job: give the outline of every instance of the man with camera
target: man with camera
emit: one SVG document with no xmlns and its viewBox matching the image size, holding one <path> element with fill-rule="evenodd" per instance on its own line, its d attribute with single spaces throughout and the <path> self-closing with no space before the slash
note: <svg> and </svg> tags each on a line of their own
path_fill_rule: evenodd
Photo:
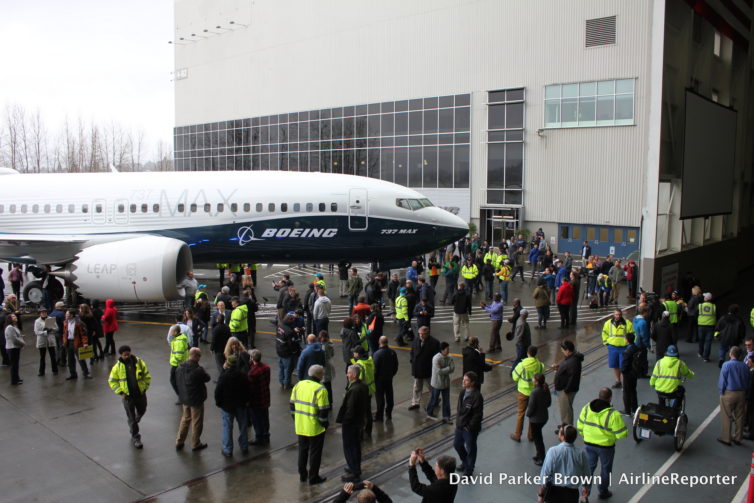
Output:
<svg viewBox="0 0 754 503">
<path fill-rule="evenodd" d="M 440 456 L 435 463 L 434 469 L 430 466 L 426 459 L 426 454 L 422 448 L 417 448 L 411 452 L 409 460 L 409 478 L 412 491 L 416 494 L 422 497 L 422 503 L 453 503 L 457 490 L 458 486 L 450 483 L 450 474 L 456 472 L 456 461 L 454 457 L 450 456 Z M 429 485 L 422 484 L 419 480 L 416 467 L 417 460 L 430 483 Z"/>
</svg>

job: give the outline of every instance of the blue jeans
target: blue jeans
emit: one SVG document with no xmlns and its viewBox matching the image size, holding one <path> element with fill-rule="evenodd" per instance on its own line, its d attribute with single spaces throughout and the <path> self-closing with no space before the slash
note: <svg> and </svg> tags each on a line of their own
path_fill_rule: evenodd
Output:
<svg viewBox="0 0 754 503">
<path fill-rule="evenodd" d="M 227 453 L 232 453 L 233 449 L 233 423 L 234 419 L 237 421 L 239 429 L 238 444 L 242 451 L 246 451 L 249 447 L 247 433 L 247 415 L 246 408 L 242 407 L 237 409 L 231 414 L 221 409 L 222 425 L 222 441 L 223 451 Z"/>
<path fill-rule="evenodd" d="M 610 447 L 602 447 L 591 445 L 585 445 L 584 448 L 589 464 L 592 475 L 593 474 L 599 460 L 601 466 L 600 479 L 600 483 L 598 484 L 599 494 L 603 495 L 608 492 L 611 472 L 615 450 L 614 446 Z"/>
<path fill-rule="evenodd" d="M 728 357 L 728 354 L 730 350 L 730 345 L 726 344 L 724 344 L 721 342 L 719 346 L 719 360 L 723 362 L 727 361 Z"/>
<path fill-rule="evenodd" d="M 473 475 L 477 453 L 477 439 L 479 432 L 471 432 L 456 428 L 455 432 L 454 447 L 459 456 L 464 467 L 463 475 Z"/>
<path fill-rule="evenodd" d="M 493 297 L 493 280 L 488 280 L 484 280 L 485 285 L 486 293 L 488 299 L 491 300 Z"/>
<path fill-rule="evenodd" d="M 714 326 L 705 326 L 701 325 L 697 327 L 699 339 L 699 352 L 705 360 L 708 360 L 710 355 L 711 345 L 714 334 Z"/>
<path fill-rule="evenodd" d="M 508 300 L 508 281 L 500 281 L 500 285 L 499 287 L 501 296 L 504 303 L 507 304 Z"/>
<path fill-rule="evenodd" d="M 427 412 L 430 416 L 433 412 L 441 395 L 442 408 L 443 418 L 450 418 L 451 412 L 450 407 L 449 394 L 450 390 L 449 388 L 441 389 L 437 389 L 431 386 L 430 385 L 431 395 L 430 400 L 427 406 Z"/>
<path fill-rule="evenodd" d="M 286 386 L 290 386 L 291 382 L 292 368 L 293 357 L 278 357 L 279 370 L 278 374 L 278 378 L 281 385 Z"/>
</svg>

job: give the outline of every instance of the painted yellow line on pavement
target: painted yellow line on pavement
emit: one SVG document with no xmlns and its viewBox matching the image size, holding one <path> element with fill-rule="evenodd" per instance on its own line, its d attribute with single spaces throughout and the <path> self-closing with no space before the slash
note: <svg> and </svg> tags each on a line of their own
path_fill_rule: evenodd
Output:
<svg viewBox="0 0 754 503">
<path fill-rule="evenodd" d="M 174 323 L 156 322 L 145 321 L 127 320 L 117 320 L 120 322 L 138 324 L 155 325 L 170 326 Z M 503 361 L 495 360 L 487 358 L 486 357 L 485 361 L 491 364 L 497 365 L 503 363 Z M 393 349 L 397 349 L 407 351 L 412 349 L 408 347 L 390 345 L 389 347 Z M 275 335 L 276 332 L 265 331 L 261 330 L 257 330 L 256 333 Z M 452 353 L 448 353 L 452 356 L 458 358 L 462 358 L 462 354 Z M 342 342 L 342 340 L 338 338 L 330 338 L 334 342 Z"/>
</svg>

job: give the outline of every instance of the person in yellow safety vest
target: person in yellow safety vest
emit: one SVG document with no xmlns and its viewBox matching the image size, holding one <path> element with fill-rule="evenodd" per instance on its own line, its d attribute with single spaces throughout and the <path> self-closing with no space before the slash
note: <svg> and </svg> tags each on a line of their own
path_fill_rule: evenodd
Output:
<svg viewBox="0 0 754 503">
<path fill-rule="evenodd" d="M 225 273 L 228 268 L 229 264 L 225 263 L 218 263 L 217 262 L 216 267 L 218 269 L 219 275 L 219 281 L 221 288 L 225 283 Z"/>
<path fill-rule="evenodd" d="M 467 257 L 465 264 L 461 268 L 461 275 L 464 279 L 465 287 L 468 295 L 472 295 L 476 291 L 477 279 L 479 274 L 479 270 L 477 266 L 473 261 L 471 257 Z"/>
<path fill-rule="evenodd" d="M 327 478 L 320 476 L 319 471 L 324 442 L 325 433 L 329 424 L 328 416 L 331 406 L 325 386 L 321 384 L 324 374 L 323 366 L 316 364 L 309 367 L 308 374 L 310 378 L 300 380 L 293 388 L 290 399 L 290 409 L 294 422 L 295 432 L 298 438 L 299 457 L 298 468 L 301 483 L 307 481 L 311 485 L 321 484 Z"/>
<path fill-rule="evenodd" d="M 631 321 L 623 318 L 623 314 L 620 308 L 616 308 L 613 314 L 613 318 L 605 321 L 602 331 L 602 337 L 603 345 L 607 345 L 608 349 L 608 366 L 613 369 L 616 379 L 613 388 L 622 388 L 621 375 L 621 370 L 624 351 L 629 344 L 625 336 L 629 333 L 634 333 L 633 325 Z"/>
<path fill-rule="evenodd" d="M 487 260 L 489 260 L 494 269 L 497 270 L 499 266 L 499 255 L 497 252 L 497 248 L 491 248 L 483 255 L 483 263 L 487 264 Z"/>
<path fill-rule="evenodd" d="M 231 298 L 232 311 L 230 317 L 229 328 L 231 335 L 239 339 L 245 347 L 248 343 L 248 304 L 241 304 L 239 299 L 236 297 Z"/>
<path fill-rule="evenodd" d="M 188 327 L 180 322 L 172 326 L 168 335 L 168 339 L 171 351 L 169 363 L 171 367 L 170 372 L 170 383 L 177 396 L 179 395 L 176 378 L 176 368 L 188 359 L 189 354 Z M 180 401 L 175 404 L 181 405 Z"/>
<path fill-rule="evenodd" d="M 201 284 L 197 286 L 197 290 L 194 295 L 194 303 L 200 299 L 203 299 L 208 300 L 208 296 L 206 292 L 207 285 L 205 284 Z"/>
<path fill-rule="evenodd" d="M 577 423 L 577 429 L 582 436 L 585 444 L 584 448 L 590 467 L 590 472 L 593 474 L 599 460 L 601 466 L 600 481 L 598 485 L 599 499 L 608 499 L 613 494 L 609 491 L 610 479 L 615 451 L 615 440 L 626 438 L 628 434 L 628 430 L 620 413 L 611 406 L 612 393 L 609 388 L 603 388 L 599 390 L 598 398 L 585 405 L 580 412 Z M 587 485 L 587 497 L 591 487 Z"/>
<path fill-rule="evenodd" d="M 240 278 L 241 274 L 241 266 L 240 262 L 235 264 L 231 264 L 230 263 L 229 268 L 231 272 L 232 273 L 236 274 L 237 278 Z"/>
<path fill-rule="evenodd" d="M 511 279 L 511 275 L 512 269 L 510 265 L 510 261 L 508 259 L 504 259 L 501 266 L 496 274 L 498 278 L 500 283 L 499 287 L 500 289 L 500 293 L 503 303 L 507 305 L 508 297 L 508 286 Z"/>
<path fill-rule="evenodd" d="M 368 354 L 368 350 L 360 346 L 356 346 L 353 350 L 353 358 L 350 360 L 351 364 L 357 365 L 361 368 L 360 379 L 369 388 L 369 412 L 367 416 L 364 428 L 365 435 L 370 436 L 372 432 L 373 420 L 371 412 L 371 402 L 376 390 L 376 385 L 374 375 L 375 371 L 373 358 Z"/>
<path fill-rule="evenodd" d="M 151 384 L 151 378 L 146 365 L 141 359 L 131 354 L 131 348 L 127 345 L 123 345 L 118 350 L 120 357 L 112 368 L 108 380 L 110 386 L 114 393 L 121 396 L 127 415 L 133 446 L 138 449 L 143 448 L 138 424 L 146 411 L 147 405 L 146 392 Z"/>
<path fill-rule="evenodd" d="M 669 319 L 670 323 L 674 326 L 678 326 L 679 316 L 679 307 L 677 303 L 672 299 L 662 299 L 661 303 L 664 309 L 663 310 L 669 312 Z"/>
<path fill-rule="evenodd" d="M 652 372 L 649 383 L 657 392 L 660 405 L 666 406 L 666 399 L 676 399 L 674 407 L 680 409 L 685 393 L 685 388 L 681 385 L 682 379 L 691 378 L 695 375 L 679 357 L 678 348 L 674 345 L 670 345 L 666 350 L 664 357 L 657 361 Z"/>
<path fill-rule="evenodd" d="M 315 288 L 318 287 L 322 288 L 325 294 L 327 293 L 327 286 L 322 273 L 316 273 L 315 276 Z"/>
<path fill-rule="evenodd" d="M 406 297 L 407 291 L 406 287 L 401 287 L 398 291 L 398 295 L 395 300 L 395 317 L 399 325 L 399 333 L 395 340 L 398 345 L 402 346 L 406 346 L 405 338 L 408 333 L 408 329 L 410 325 L 408 311 L 408 301 Z"/>
<path fill-rule="evenodd" d="M 536 358 L 538 348 L 532 345 L 527 348 L 527 357 L 520 361 L 513 370 L 512 375 L 513 380 L 517 383 L 517 420 L 515 430 L 510 436 L 513 441 L 520 442 L 523 429 L 524 418 L 530 396 L 534 388 L 533 379 L 534 375 L 540 373 L 544 374 L 545 370 L 544 364 Z M 533 439 L 531 425 L 529 425 L 527 436 L 529 440 Z"/>
<path fill-rule="evenodd" d="M 716 311 L 716 306 L 711 302 L 712 298 L 712 294 L 708 292 L 703 294 L 703 302 L 698 307 L 697 327 L 699 342 L 699 350 L 698 354 L 705 362 L 709 362 L 711 345 L 714 334 L 714 328 L 717 322 Z"/>
</svg>

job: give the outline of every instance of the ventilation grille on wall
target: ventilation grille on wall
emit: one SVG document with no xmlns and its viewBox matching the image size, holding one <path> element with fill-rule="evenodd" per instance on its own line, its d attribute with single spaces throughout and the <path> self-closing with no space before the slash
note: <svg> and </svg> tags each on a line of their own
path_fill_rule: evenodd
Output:
<svg viewBox="0 0 754 503">
<path fill-rule="evenodd" d="M 586 28 L 585 47 L 591 47 L 615 44 L 616 40 L 616 16 L 599 18 L 586 20 Z"/>
</svg>

